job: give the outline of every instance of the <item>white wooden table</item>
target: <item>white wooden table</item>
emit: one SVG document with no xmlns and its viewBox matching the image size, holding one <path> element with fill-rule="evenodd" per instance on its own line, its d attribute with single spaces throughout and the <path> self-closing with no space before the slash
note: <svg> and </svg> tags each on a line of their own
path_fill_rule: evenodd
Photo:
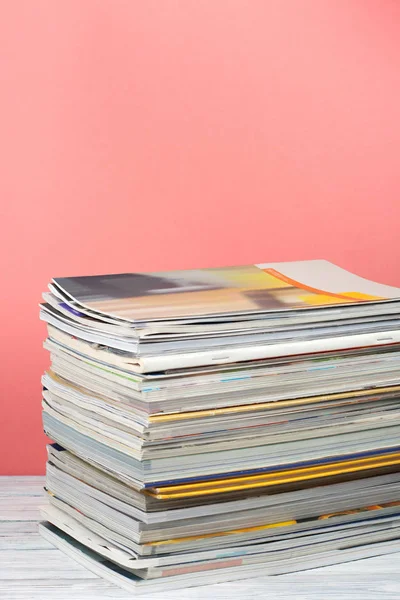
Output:
<svg viewBox="0 0 400 600">
<path fill-rule="evenodd" d="M 79 600 L 124 599 L 133 598 L 130 594 L 104 581 L 71 560 L 40 537 L 37 532 L 37 523 L 39 519 L 39 508 L 43 503 L 43 477 L 0 477 L 0 600 Z M 183 600 L 247 600 L 251 599 L 286 600 L 400 600 L 400 546 L 399 542 L 399 553 L 295 574 L 235 582 L 146 596 L 155 600 L 175 600 L 179 598 Z"/>
</svg>

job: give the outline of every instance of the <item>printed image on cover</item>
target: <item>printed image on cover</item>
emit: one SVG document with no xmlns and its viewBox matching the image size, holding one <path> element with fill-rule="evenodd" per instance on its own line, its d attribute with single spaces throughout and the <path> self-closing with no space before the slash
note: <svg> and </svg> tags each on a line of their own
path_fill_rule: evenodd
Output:
<svg viewBox="0 0 400 600">
<path fill-rule="evenodd" d="M 190 270 L 153 273 L 136 273 L 55 279 L 56 284 L 79 303 L 93 310 L 127 319 L 149 319 L 187 317 L 198 315 L 269 311 L 312 307 L 330 304 L 343 304 L 378 299 L 354 292 L 333 293 L 313 288 L 296 281 L 273 269 L 263 269 L 253 265 L 248 266 Z"/>
</svg>

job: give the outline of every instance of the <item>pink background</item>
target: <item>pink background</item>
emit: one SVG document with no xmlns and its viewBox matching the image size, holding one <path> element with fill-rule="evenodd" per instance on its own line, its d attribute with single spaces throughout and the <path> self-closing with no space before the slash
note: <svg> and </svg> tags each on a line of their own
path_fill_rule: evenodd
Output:
<svg viewBox="0 0 400 600">
<path fill-rule="evenodd" d="M 193 267 L 325 257 L 359 274 L 399 286 L 400 155 L 400 2 L 387 0 L 40 0 L 2 2 L 0 27 L 1 237 L 1 401 L 0 474 L 35 474 L 44 472 L 45 438 L 41 431 L 40 376 L 49 361 L 41 346 L 46 330 L 37 317 L 40 296 L 51 276 Z"/>
</svg>

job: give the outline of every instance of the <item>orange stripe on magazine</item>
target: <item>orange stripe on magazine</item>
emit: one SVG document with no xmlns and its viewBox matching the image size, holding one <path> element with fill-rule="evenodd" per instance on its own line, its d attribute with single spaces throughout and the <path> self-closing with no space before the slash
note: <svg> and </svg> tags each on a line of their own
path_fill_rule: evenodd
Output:
<svg viewBox="0 0 400 600">
<path fill-rule="evenodd" d="M 340 294 L 317 289 L 290 278 L 272 268 L 265 269 L 263 271 L 273 276 L 283 282 L 294 287 L 319 295 L 327 296 L 349 302 L 350 301 L 361 302 L 369 300 L 380 300 L 383 298 L 363 295 L 357 292 L 344 292 Z"/>
</svg>

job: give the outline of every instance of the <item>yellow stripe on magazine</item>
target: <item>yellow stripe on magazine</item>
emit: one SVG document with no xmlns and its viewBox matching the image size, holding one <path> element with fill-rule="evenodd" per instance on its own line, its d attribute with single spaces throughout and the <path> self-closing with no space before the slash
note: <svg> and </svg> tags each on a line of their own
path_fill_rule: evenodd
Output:
<svg viewBox="0 0 400 600">
<path fill-rule="evenodd" d="M 377 457 L 373 457 L 352 461 L 344 461 L 333 463 L 329 465 L 321 465 L 300 469 L 295 469 L 258 475 L 232 478 L 172 486 L 168 486 L 145 490 L 145 493 L 158 499 L 171 499 L 205 495 L 243 490 L 303 481 L 323 477 L 338 475 L 370 469 L 400 464 L 400 453 L 393 453 Z"/>
<path fill-rule="evenodd" d="M 186 537 L 160 541 L 154 542 L 149 542 L 143 545 L 148 546 L 154 546 L 170 544 L 197 540 L 229 535 L 260 531 L 273 528 L 283 527 L 291 525 L 297 524 L 297 520 L 289 520 L 289 521 L 246 528 L 221 532 L 200 535 L 198 536 L 190 536 Z"/>
<path fill-rule="evenodd" d="M 342 399 L 360 397 L 360 398 L 394 392 L 400 391 L 400 386 L 393 386 L 389 387 L 375 388 L 367 390 L 356 390 L 348 392 L 308 397 L 297 398 L 289 400 L 258 403 L 246 405 L 239 405 L 231 407 L 226 407 L 178 413 L 168 413 L 149 415 L 149 423 L 157 423 L 222 415 L 233 413 L 237 413 L 255 411 L 271 408 L 280 408 L 306 404 L 314 404 L 320 402 Z"/>
<path fill-rule="evenodd" d="M 290 520 L 288 521 L 252 527 L 207 534 L 178 538 L 167 540 L 146 543 L 145 546 L 155 546 L 185 542 L 190 541 L 195 541 L 210 538 L 252 532 L 262 531 L 267 529 L 283 527 L 297 524 L 298 520 Z M 318 521 L 353 514 L 358 514 L 364 512 L 376 511 L 392 507 L 400 506 L 400 502 L 398 501 L 378 505 L 368 506 L 346 511 L 342 511 L 326 515 L 322 515 L 311 520 L 314 521 Z"/>
</svg>

